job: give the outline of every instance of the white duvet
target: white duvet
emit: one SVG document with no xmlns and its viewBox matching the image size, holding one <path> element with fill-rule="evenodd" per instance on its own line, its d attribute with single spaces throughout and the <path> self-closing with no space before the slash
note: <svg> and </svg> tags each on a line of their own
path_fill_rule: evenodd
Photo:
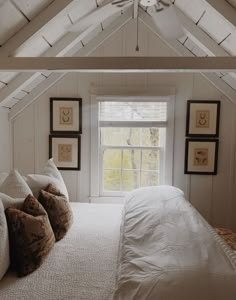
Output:
<svg viewBox="0 0 236 300">
<path fill-rule="evenodd" d="M 162 187 L 145 188 L 132 192 L 126 200 L 121 238 L 119 266 L 119 276 L 117 284 L 117 288 L 114 299 L 125 300 L 137 299 L 144 300 L 236 300 L 236 256 L 214 232 L 214 231 L 184 197 L 182 191 L 173 187 L 161 186 Z"/>
</svg>

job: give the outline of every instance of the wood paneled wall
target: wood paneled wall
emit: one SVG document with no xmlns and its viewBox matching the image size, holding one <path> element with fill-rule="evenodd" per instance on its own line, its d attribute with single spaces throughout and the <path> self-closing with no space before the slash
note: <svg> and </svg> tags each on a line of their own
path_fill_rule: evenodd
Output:
<svg viewBox="0 0 236 300">
<path fill-rule="evenodd" d="M 236 107 L 200 75 L 195 74 L 93 74 L 83 74 L 71 73 L 66 76 L 32 104 L 13 120 L 14 158 L 14 167 L 19 169 L 24 174 L 41 172 L 48 157 L 49 111 L 49 97 L 83 97 L 83 126 L 81 160 L 81 172 L 72 172 L 66 171 L 62 172 L 70 193 L 71 201 L 89 201 L 90 180 L 90 87 L 98 87 L 121 86 L 128 91 L 132 87 L 138 87 L 144 89 L 161 86 L 175 87 L 176 91 L 175 126 L 173 178 L 173 184 L 184 191 L 186 197 L 211 224 L 219 226 L 228 226 L 236 228 L 236 189 L 235 185 L 236 155 Z M 221 113 L 220 136 L 218 167 L 218 176 L 184 175 L 185 124 L 186 120 L 186 103 L 188 99 L 204 100 L 222 100 Z M 135 52 L 136 42 L 135 33 L 135 23 L 131 22 L 105 42 L 101 47 L 97 49 L 93 56 L 138 56 L 142 55 L 159 56 L 174 56 L 173 52 L 160 40 L 144 26 L 140 26 L 140 52 Z"/>
<path fill-rule="evenodd" d="M 12 140 L 11 129 L 11 125 L 8 119 L 8 112 L 3 110 L 0 110 L 0 172 L 7 172 L 11 169 L 12 163 L 12 155 L 11 146 Z"/>
</svg>

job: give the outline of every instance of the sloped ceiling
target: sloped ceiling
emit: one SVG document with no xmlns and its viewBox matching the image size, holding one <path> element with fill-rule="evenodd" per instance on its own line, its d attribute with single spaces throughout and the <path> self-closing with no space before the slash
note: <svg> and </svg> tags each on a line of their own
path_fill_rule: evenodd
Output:
<svg viewBox="0 0 236 300">
<path fill-rule="evenodd" d="M 41 56 L 84 56 L 89 55 L 92 49 L 96 47 L 96 43 L 101 43 L 107 36 L 130 20 L 134 16 L 131 8 L 119 12 L 111 18 L 107 19 L 98 25 L 90 28 L 84 32 L 68 32 L 68 28 L 73 24 L 111 1 L 103 0 L 24 0 L 0 0 L 0 56 L 16 56 L 20 57 Z M 178 17 L 184 27 L 184 35 L 177 40 L 167 42 L 173 48 L 181 55 L 204 56 L 236 56 L 236 25 L 227 20 L 227 11 L 230 20 L 232 17 L 232 10 L 236 17 L 236 10 L 227 1 L 219 0 L 224 3 L 224 15 L 220 14 L 222 7 L 211 5 L 211 0 L 172 0 Z M 55 74 L 46 71 L 41 73 L 28 73 L 0 72 L 0 107 L 12 108 L 21 102 L 37 96 L 59 79 L 61 75 Z M 210 78 L 223 87 L 228 97 L 236 99 L 236 74 L 219 72 Z M 153 26 L 151 18 L 147 13 L 145 7 L 140 8 L 140 19 L 152 30 L 159 34 L 158 29 Z M 91 40 L 94 42 L 91 47 Z"/>
</svg>

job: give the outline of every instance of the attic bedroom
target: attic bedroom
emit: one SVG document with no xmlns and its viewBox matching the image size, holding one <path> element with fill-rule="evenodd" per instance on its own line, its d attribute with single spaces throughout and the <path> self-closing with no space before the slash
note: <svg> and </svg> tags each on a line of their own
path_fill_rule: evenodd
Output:
<svg viewBox="0 0 236 300">
<path fill-rule="evenodd" d="M 236 112 L 236 0 L 230 0 L 42 0 L 0 0 L 0 300 L 22 299 L 135 300 L 156 300 L 160 299 L 187 300 L 236 299 Z"/>
</svg>

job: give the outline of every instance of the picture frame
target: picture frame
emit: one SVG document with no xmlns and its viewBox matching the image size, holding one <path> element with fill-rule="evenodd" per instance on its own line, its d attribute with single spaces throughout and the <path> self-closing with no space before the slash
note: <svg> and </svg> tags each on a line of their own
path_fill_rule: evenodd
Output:
<svg viewBox="0 0 236 300">
<path fill-rule="evenodd" d="M 191 137 L 215 137 L 215 138 L 219 136 L 220 112 L 220 108 L 221 102 L 217 100 L 218 101 L 202 100 L 188 100 L 187 105 L 186 131 L 186 136 Z"/>
<path fill-rule="evenodd" d="M 56 165 L 59 170 L 80 170 L 81 160 L 80 156 L 81 154 L 81 137 L 78 135 L 60 135 L 56 134 L 58 135 L 49 135 L 49 158 L 53 158 Z"/>
<path fill-rule="evenodd" d="M 216 175 L 217 173 L 218 150 L 219 143 L 218 139 L 186 139 L 185 150 L 185 164 L 184 173 L 187 174 L 212 175 Z"/>
<path fill-rule="evenodd" d="M 51 134 L 82 134 L 82 98 L 69 98 L 61 97 L 59 98 L 50 98 L 50 130 Z"/>
</svg>

